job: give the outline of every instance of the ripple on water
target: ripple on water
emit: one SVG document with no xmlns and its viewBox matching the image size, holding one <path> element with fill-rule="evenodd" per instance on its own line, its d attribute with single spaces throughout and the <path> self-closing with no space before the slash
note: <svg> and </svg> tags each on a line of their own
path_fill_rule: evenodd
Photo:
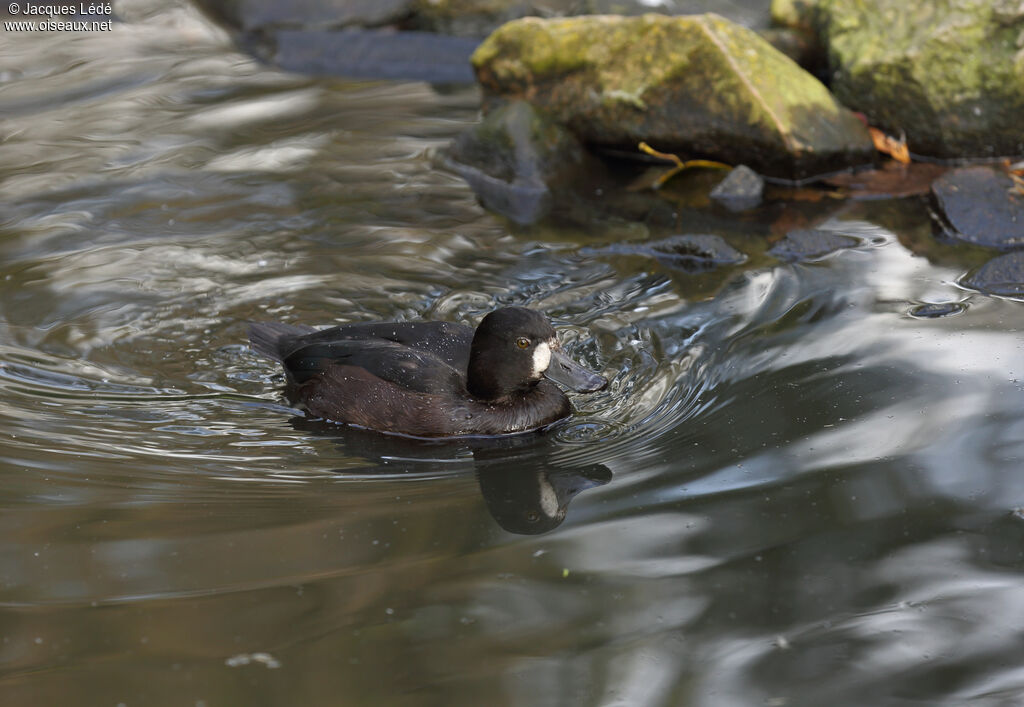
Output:
<svg viewBox="0 0 1024 707">
<path fill-rule="evenodd" d="M 608 421 L 598 421 L 589 419 L 585 421 L 567 423 L 558 427 L 555 432 L 555 436 L 559 441 L 571 444 L 589 444 L 597 442 L 607 442 L 627 432 L 622 426 Z"/>
</svg>

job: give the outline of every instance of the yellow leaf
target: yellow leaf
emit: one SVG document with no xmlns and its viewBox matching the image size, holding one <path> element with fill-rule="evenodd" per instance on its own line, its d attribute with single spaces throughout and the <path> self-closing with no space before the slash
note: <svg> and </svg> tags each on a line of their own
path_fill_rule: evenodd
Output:
<svg viewBox="0 0 1024 707">
<path fill-rule="evenodd" d="M 684 161 L 675 154 L 659 152 L 644 142 L 640 142 L 637 147 L 643 152 L 652 156 L 675 163 L 675 167 L 669 170 L 658 178 L 652 186 L 652 189 L 658 189 L 677 174 L 685 170 L 695 168 L 731 169 L 730 165 L 719 162 L 707 160 L 692 160 Z"/>
</svg>

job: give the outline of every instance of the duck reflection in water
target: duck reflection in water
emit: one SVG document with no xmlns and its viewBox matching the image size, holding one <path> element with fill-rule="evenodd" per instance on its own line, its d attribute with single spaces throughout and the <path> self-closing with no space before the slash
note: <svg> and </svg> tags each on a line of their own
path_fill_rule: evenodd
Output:
<svg viewBox="0 0 1024 707">
<path fill-rule="evenodd" d="M 370 430 L 334 425 L 327 422 L 297 416 L 290 421 L 296 429 L 335 440 L 341 452 L 346 456 L 388 462 L 371 464 L 368 468 L 336 470 L 338 477 L 357 476 L 365 479 L 377 476 L 383 481 L 394 478 L 396 463 L 404 467 L 398 473 L 413 476 L 426 470 L 432 478 L 440 471 L 453 474 L 452 463 L 464 459 L 472 465 L 486 509 L 501 528 L 513 534 L 538 535 L 557 529 L 566 518 L 570 502 L 583 491 L 607 484 L 614 475 L 605 465 L 598 463 L 576 466 L 560 464 L 553 460 L 555 446 L 548 437 L 529 435 L 453 440 L 428 440 L 380 435 Z"/>
<path fill-rule="evenodd" d="M 497 523 L 508 532 L 525 535 L 538 535 L 556 529 L 565 519 L 570 501 L 582 491 L 606 484 L 612 479 L 612 472 L 604 465 L 599 463 L 575 468 L 537 466 L 532 468 L 516 464 L 497 463 L 477 468 L 479 486 L 488 510 Z"/>
</svg>

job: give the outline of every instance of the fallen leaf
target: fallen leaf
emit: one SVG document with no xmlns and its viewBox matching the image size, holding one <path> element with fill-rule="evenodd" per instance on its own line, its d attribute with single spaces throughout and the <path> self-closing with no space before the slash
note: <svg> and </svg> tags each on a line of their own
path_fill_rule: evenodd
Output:
<svg viewBox="0 0 1024 707">
<path fill-rule="evenodd" d="M 826 184 L 847 190 L 850 197 L 856 199 L 897 198 L 925 194 L 929 192 L 933 181 L 949 170 L 949 166 L 933 163 L 914 163 L 907 165 L 894 162 L 888 162 L 878 169 L 832 175 L 823 180 Z"/>
<path fill-rule="evenodd" d="M 730 165 L 719 162 L 707 160 L 692 160 L 684 161 L 675 154 L 659 152 L 644 142 L 640 142 L 637 147 L 646 154 L 668 161 L 673 162 L 675 166 L 660 176 L 650 188 L 657 190 L 677 174 L 688 169 L 698 168 L 731 169 Z"/>
<path fill-rule="evenodd" d="M 880 130 L 869 126 L 868 129 L 876 150 L 889 155 L 902 164 L 909 164 L 911 159 L 904 135 L 899 139 L 894 138 L 887 135 Z"/>
</svg>

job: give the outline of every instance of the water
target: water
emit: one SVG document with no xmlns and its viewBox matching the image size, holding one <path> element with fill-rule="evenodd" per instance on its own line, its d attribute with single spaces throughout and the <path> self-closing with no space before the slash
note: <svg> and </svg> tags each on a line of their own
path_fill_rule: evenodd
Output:
<svg viewBox="0 0 1024 707">
<path fill-rule="evenodd" d="M 0 696 L 4 705 L 1014 705 L 1023 700 L 1024 507 L 1024 310 L 1019 302 L 976 295 L 955 285 L 976 254 L 933 247 L 924 205 L 914 200 L 832 204 L 821 226 L 861 237 L 864 246 L 809 264 L 781 265 L 756 253 L 771 220 L 822 209 L 798 205 L 762 214 L 746 236 L 751 268 L 690 276 L 636 256 L 588 255 L 585 246 L 672 232 L 654 222 L 515 229 L 481 209 L 461 179 L 435 168 L 437 150 L 475 118 L 479 99 L 472 88 L 305 78 L 260 66 L 189 8 L 138 5 L 118 9 L 126 22 L 103 34 L 3 35 L 0 39 L 0 508 Z M 274 319 L 322 325 L 376 319 L 442 318 L 466 323 L 507 302 L 548 312 L 573 356 L 613 378 L 606 392 L 574 399 L 579 413 L 547 433 L 497 442 L 418 443 L 364 432 L 326 429 L 297 420 L 280 397 L 281 373 L 245 347 L 246 321 Z M 574 496 L 567 512 L 550 501 L 555 486 Z"/>
</svg>

